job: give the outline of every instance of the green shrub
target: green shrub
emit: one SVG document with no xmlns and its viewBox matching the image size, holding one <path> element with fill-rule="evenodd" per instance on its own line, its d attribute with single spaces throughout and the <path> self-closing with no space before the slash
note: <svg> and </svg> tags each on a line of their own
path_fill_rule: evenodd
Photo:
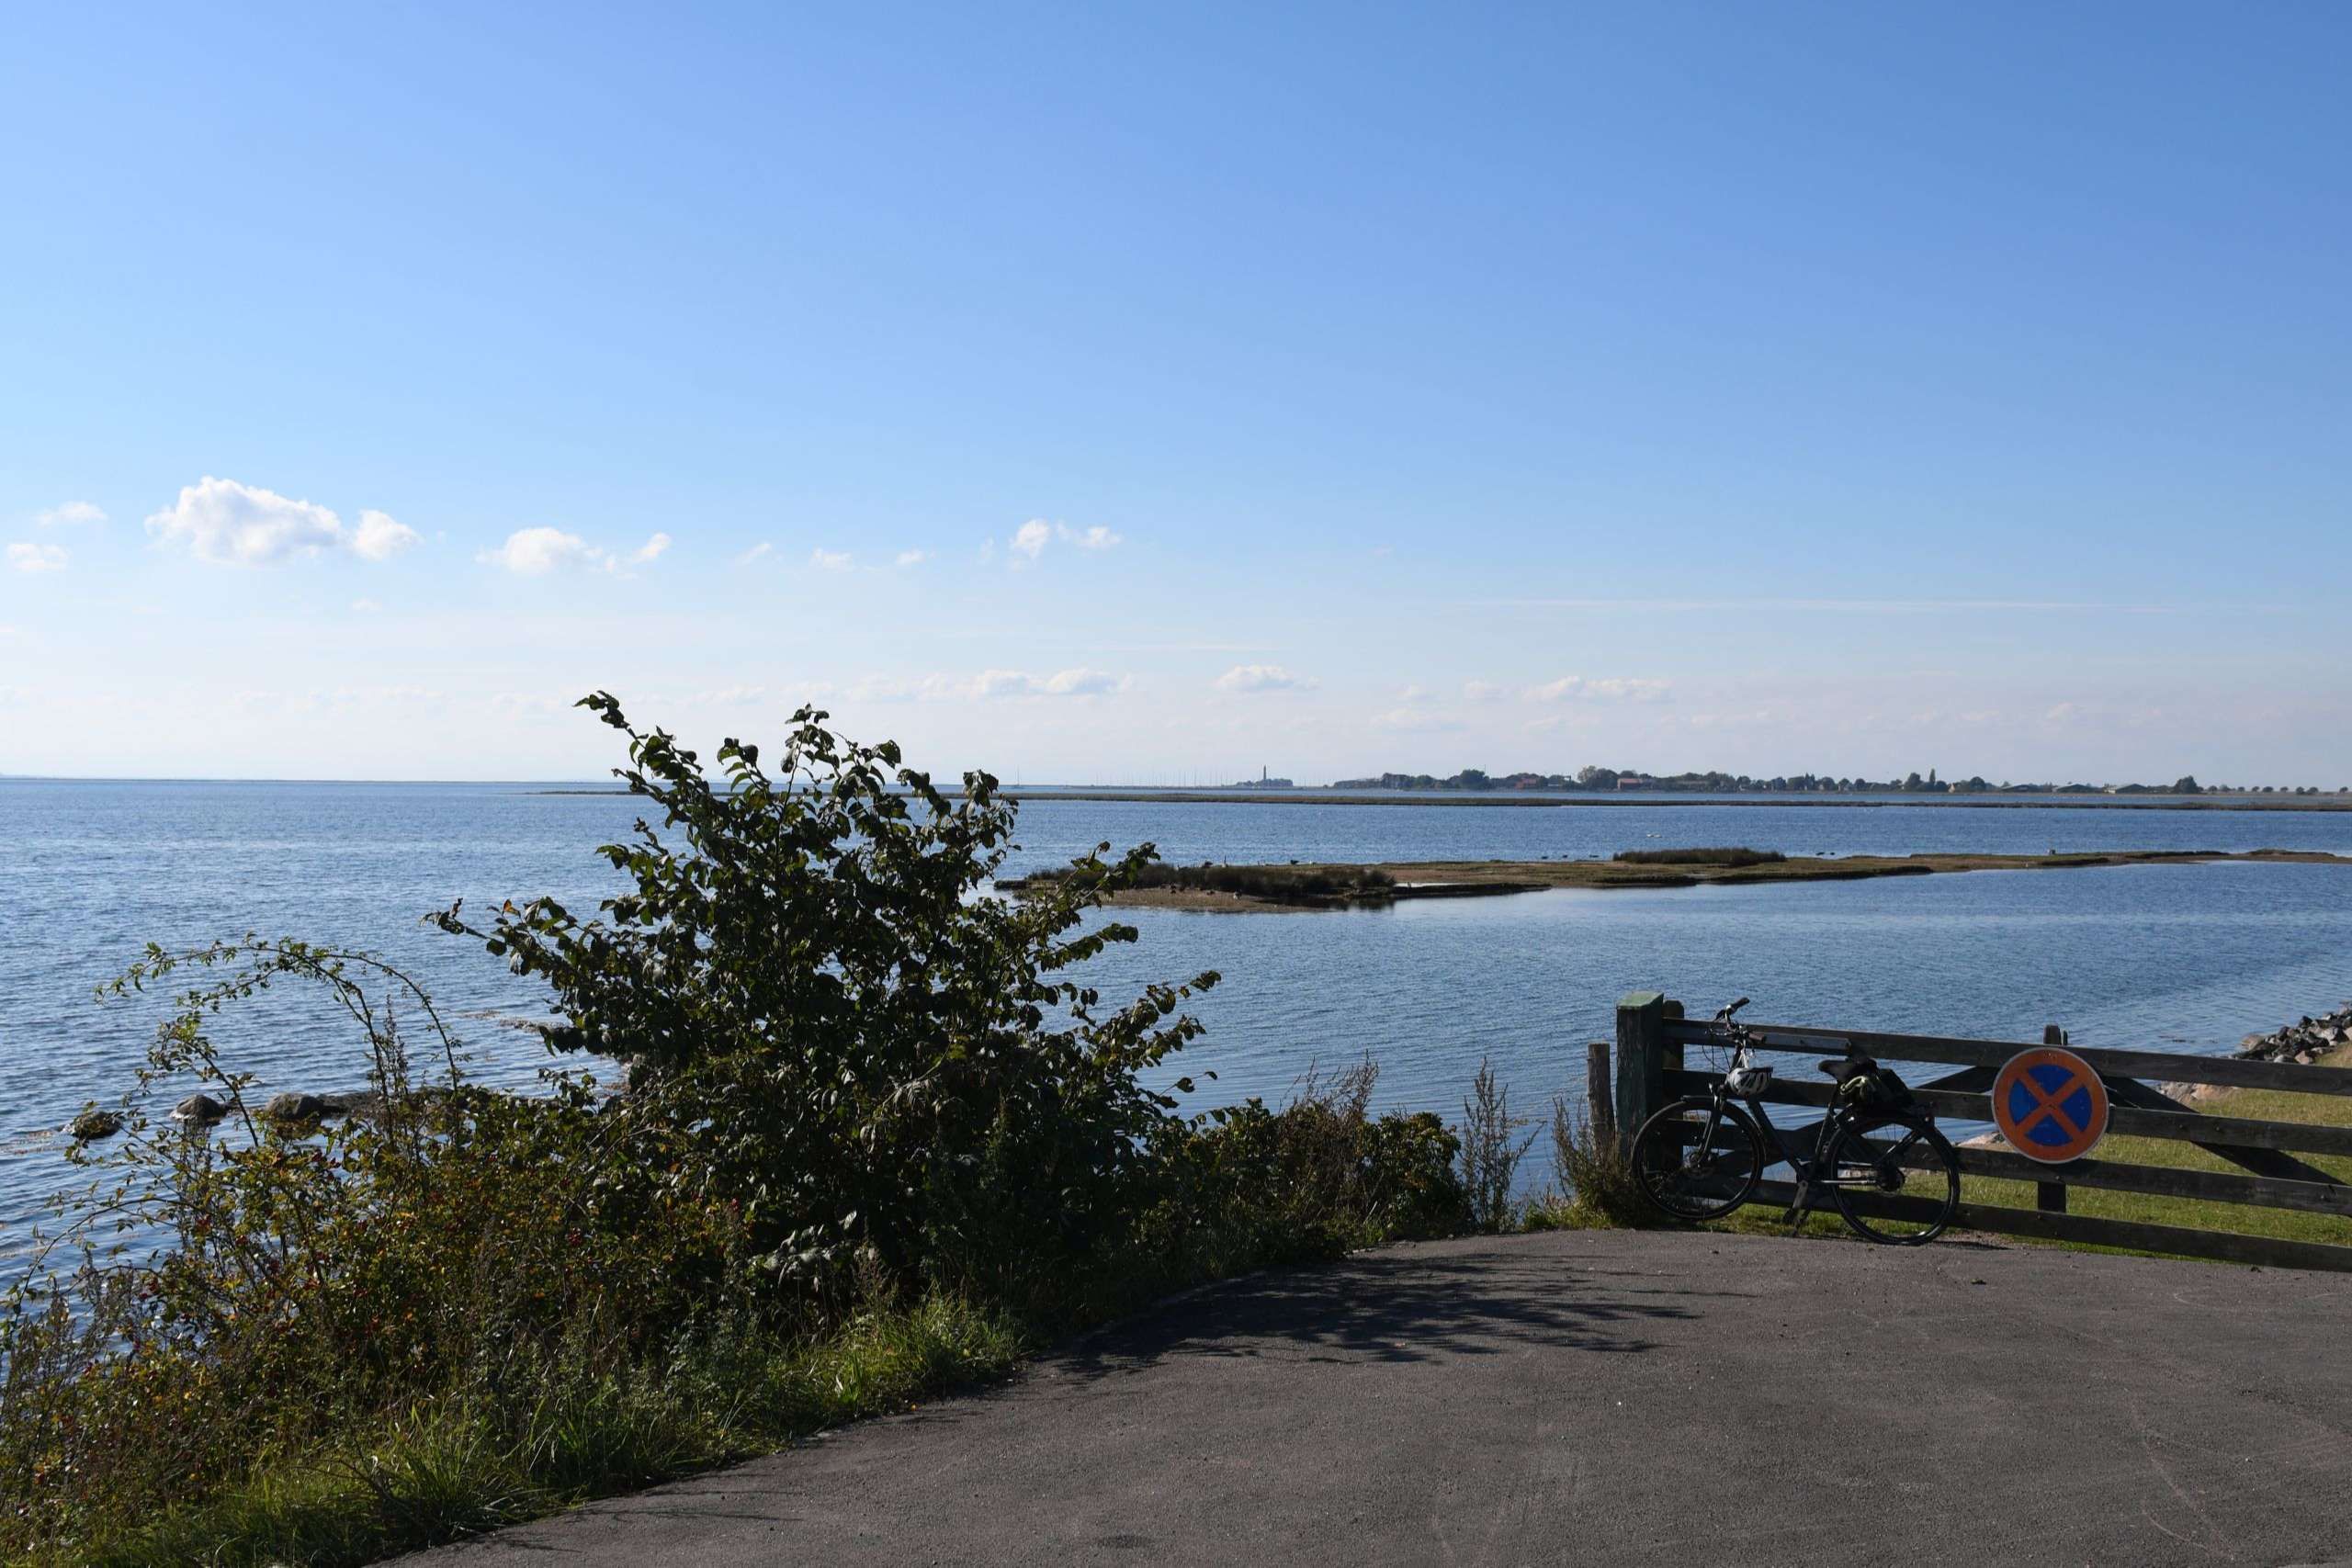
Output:
<svg viewBox="0 0 2352 1568">
<path fill-rule="evenodd" d="M 1612 858 L 1616 863 L 1650 865 L 1702 865 L 1737 868 L 1781 863 L 1787 858 L 1784 852 L 1741 847 L 1702 847 L 1694 848 L 1619 851 Z"/>
<path fill-rule="evenodd" d="M 628 886 L 584 920 L 548 898 L 503 908 L 479 928 L 456 907 L 436 917 L 553 990 L 550 1047 L 619 1057 L 630 1081 L 616 1099 L 571 1076 L 527 1098 L 474 1089 L 429 997 L 368 954 L 254 938 L 175 954 L 152 946 L 115 992 L 194 977 L 119 1111 L 119 1137 L 73 1154 L 89 1179 L 0 1308 L 0 1554 L 48 1562 L 357 1562 L 774 1447 L 812 1428 L 1006 1366 L 1023 1344 L 1207 1277 L 1461 1227 L 1472 1200 L 1455 1168 L 1462 1144 L 1434 1115 L 1371 1115 L 1372 1066 L 1306 1083 L 1280 1111 L 1256 1101 L 1190 1120 L 1140 1079 L 1199 1031 L 1180 1008 L 1213 974 L 1114 1006 L 1062 975 L 1134 929 L 1074 930 L 1106 894 L 1151 868 L 1149 846 L 1106 863 L 1106 845 L 1020 905 L 978 896 L 1001 860 L 1013 815 L 983 773 L 952 804 L 887 747 L 853 746 L 803 709 L 774 780 L 751 746 L 726 744 L 717 784 L 662 730 L 639 734 L 605 695 L 585 704 L 629 736 L 628 786 L 651 807 L 632 841 L 602 851 Z M 361 1114 L 325 1126 L 269 1122 L 212 1044 L 216 1014 L 288 983 L 315 986 L 354 1022 L 368 1057 Z M 228 1108 L 219 1128 L 159 1114 L 191 1078 Z M 413 1069 L 401 1021 L 430 1048 L 431 1074 Z"/>
<path fill-rule="evenodd" d="M 1116 1008 L 1059 974 L 1137 933 L 1117 923 L 1075 932 L 1088 911 L 1153 861 L 1149 845 L 1106 863 L 1101 845 L 1039 897 L 1015 903 L 979 897 L 1005 856 L 1015 815 L 989 774 L 971 772 L 953 802 L 888 744 L 861 747 L 822 728 L 822 713 L 802 708 L 772 775 L 756 747 L 729 739 L 717 752 L 717 781 L 664 731 L 634 729 L 612 697 L 599 693 L 582 704 L 628 737 L 629 766 L 616 773 L 650 807 L 632 840 L 600 852 L 631 886 L 585 920 L 548 897 L 502 909 L 478 929 L 455 908 L 438 919 L 551 987 L 560 1018 L 549 1044 L 617 1057 L 690 1149 L 685 1180 L 741 1201 L 756 1268 L 821 1308 L 837 1296 L 855 1257 L 871 1254 L 898 1284 L 953 1280 L 991 1292 L 1114 1252 L 1149 1196 L 1151 1140 L 1176 1102 L 1137 1080 L 1200 1030 L 1179 1006 L 1218 978 L 1207 973 Z"/>
<path fill-rule="evenodd" d="M 1210 1111 L 1177 1131 L 1165 1145 L 1171 1179 L 1170 1193 L 1149 1218 L 1149 1245 L 1172 1263 L 1171 1272 L 1214 1277 L 1274 1263 L 1338 1255 L 1351 1248 L 1457 1233 L 1467 1220 L 1467 1198 L 1454 1168 L 1460 1141 L 1434 1114 L 1370 1114 L 1369 1106 L 1379 1071 L 1369 1057 L 1329 1078 L 1310 1068 L 1289 1101 L 1277 1111 L 1258 1099 Z"/>
</svg>

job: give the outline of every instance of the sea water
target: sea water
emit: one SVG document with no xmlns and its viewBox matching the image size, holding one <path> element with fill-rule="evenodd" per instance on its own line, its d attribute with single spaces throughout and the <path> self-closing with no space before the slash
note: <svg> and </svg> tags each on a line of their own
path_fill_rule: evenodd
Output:
<svg viewBox="0 0 2352 1568">
<path fill-rule="evenodd" d="M 1540 893 L 1341 912 L 1120 911 L 1142 934 L 1093 966 L 1108 995 L 1215 968 L 1224 979 L 1192 1007 L 1208 1028 L 1176 1066 L 1200 1083 L 1194 1105 L 1284 1094 L 1307 1066 L 1378 1060 L 1378 1107 L 1458 1113 L 1472 1074 L 1487 1059 L 1523 1110 L 1582 1089 L 1585 1042 L 1610 1034 L 1614 999 L 1628 989 L 1661 989 L 1699 1011 L 1747 994 L 1766 1021 L 2031 1040 L 2057 1022 L 2078 1043 L 2205 1052 L 2352 997 L 2352 866 L 2244 863 L 1922 876 L 1850 882 Z M 472 944 L 423 926 L 419 917 L 462 898 L 472 910 L 548 893 L 584 911 L 618 884 L 594 849 L 629 832 L 637 804 L 623 795 L 537 785 L 0 782 L 0 1254 L 12 1249 L 67 1173 L 57 1132 L 83 1102 L 120 1093 L 164 1011 L 160 998 L 96 1004 L 91 992 L 154 942 L 178 948 L 251 931 L 369 948 L 414 973 L 457 1024 L 477 1078 L 526 1088 L 550 1062 L 533 1036 L 502 1022 L 543 1014 L 545 996 Z M 2288 848 L 2352 852 L 2352 814 L 1888 804 L 1875 807 L 1736 803 L 1535 807 L 1082 800 L 1040 796 L 1023 805 L 1011 872 L 1059 863 L 1097 844 L 1155 843 L 1170 860 L 1252 862 L 1587 858 L 1629 848 L 1726 843 L 1805 854 Z M 257 1073 L 263 1089 L 351 1089 L 365 1081 L 364 1043 L 322 998 L 289 995 L 224 1015 L 215 1035 L 231 1065 Z"/>
</svg>

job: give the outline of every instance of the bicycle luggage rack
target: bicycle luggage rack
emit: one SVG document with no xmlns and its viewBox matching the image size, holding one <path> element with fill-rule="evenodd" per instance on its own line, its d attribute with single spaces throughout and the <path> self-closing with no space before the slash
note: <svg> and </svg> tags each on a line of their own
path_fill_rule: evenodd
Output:
<svg viewBox="0 0 2352 1568">
<path fill-rule="evenodd" d="M 2338 1067 L 2068 1045 L 2098 1072 L 2111 1102 L 2109 1133 L 2183 1141 L 2239 1167 L 2246 1175 L 2123 1163 L 2086 1156 L 2060 1165 L 2045 1165 L 2007 1149 L 1961 1146 L 1962 1174 L 2034 1183 L 2039 1205 L 2033 1209 L 1962 1201 L 1953 1224 L 1966 1229 L 2267 1266 L 2352 1272 L 2352 1246 L 2288 1240 L 2222 1230 L 2110 1219 L 2066 1212 L 2068 1186 L 2352 1216 L 2352 1188 L 2294 1155 L 2352 1156 L 2352 1127 L 2207 1115 L 2168 1097 L 2143 1079 L 2307 1093 L 2352 1095 L 2352 1072 Z M 1713 1043 L 1709 1026 L 1658 992 L 1634 992 L 1618 1002 L 1612 1096 L 1607 1043 L 1592 1046 L 1589 1084 L 1597 1125 L 1612 1128 L 1622 1151 L 1654 1111 L 1681 1095 L 1709 1092 L 1720 1076 L 1684 1069 L 1684 1047 Z M 1912 1087 L 1921 1108 L 1946 1121 L 1992 1122 L 1988 1091 L 2001 1065 L 2036 1043 L 1897 1034 L 1838 1027 L 1749 1024 L 1762 1049 L 1814 1054 L 1842 1052 L 1849 1044 L 1883 1062 L 1935 1064 L 1962 1069 Z M 1759 1097 L 1768 1103 L 1827 1109 L 1836 1086 L 1776 1075 Z M 1792 1182 L 1766 1180 L 1750 1201 L 1784 1208 L 1794 1195 Z M 1907 1201 L 1889 1198 L 1890 1214 Z M 2043 1043 L 2059 1043 L 2054 1025 Z"/>
</svg>

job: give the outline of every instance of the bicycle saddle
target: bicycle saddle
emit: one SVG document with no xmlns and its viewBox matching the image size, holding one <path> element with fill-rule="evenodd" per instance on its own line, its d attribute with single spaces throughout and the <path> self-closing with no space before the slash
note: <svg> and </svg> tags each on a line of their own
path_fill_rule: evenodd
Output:
<svg viewBox="0 0 2352 1568">
<path fill-rule="evenodd" d="M 1818 1070 L 1842 1085 L 1852 1077 L 1875 1071 L 1878 1065 L 1874 1059 L 1860 1053 L 1850 1051 L 1845 1057 L 1822 1059 L 1818 1064 Z"/>
</svg>

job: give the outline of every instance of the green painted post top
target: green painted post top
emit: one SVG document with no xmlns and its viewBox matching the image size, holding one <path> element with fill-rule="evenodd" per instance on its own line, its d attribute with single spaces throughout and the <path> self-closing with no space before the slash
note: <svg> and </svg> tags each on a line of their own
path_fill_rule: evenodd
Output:
<svg viewBox="0 0 2352 1568">
<path fill-rule="evenodd" d="M 1639 1010 L 1662 1004 L 1665 998 L 1662 993 L 1652 991 L 1632 991 L 1621 998 L 1617 1005 L 1620 1010 Z"/>
</svg>

